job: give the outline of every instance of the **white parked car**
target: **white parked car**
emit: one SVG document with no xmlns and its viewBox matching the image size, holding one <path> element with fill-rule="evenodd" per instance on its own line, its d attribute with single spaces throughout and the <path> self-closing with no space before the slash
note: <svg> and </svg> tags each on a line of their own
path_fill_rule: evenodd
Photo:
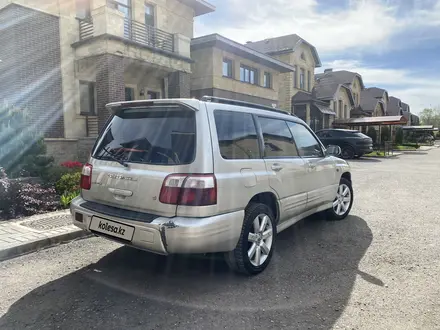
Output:
<svg viewBox="0 0 440 330">
<path fill-rule="evenodd" d="M 194 99 L 174 99 L 125 102 L 109 104 L 108 108 L 114 115 L 98 138 L 89 161 L 83 168 L 81 182 L 81 195 L 72 202 L 71 209 L 74 225 L 93 233 L 131 246 L 158 254 L 197 253 L 223 253 L 231 269 L 248 274 L 256 274 L 264 270 L 270 262 L 276 242 L 276 234 L 311 214 L 323 211 L 332 219 L 343 219 L 349 214 L 353 201 L 353 194 L 349 164 L 337 157 L 340 153 L 340 147 L 330 147 L 326 150 L 311 130 L 302 120 L 278 110 L 241 102 L 205 96 L 201 101 Z"/>
</svg>

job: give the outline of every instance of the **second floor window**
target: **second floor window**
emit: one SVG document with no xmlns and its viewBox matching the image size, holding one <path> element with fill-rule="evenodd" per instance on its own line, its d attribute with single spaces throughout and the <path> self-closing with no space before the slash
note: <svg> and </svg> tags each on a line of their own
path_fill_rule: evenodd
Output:
<svg viewBox="0 0 440 330">
<path fill-rule="evenodd" d="M 223 61 L 223 65 L 222 69 L 223 73 L 222 73 L 224 77 L 226 77 L 233 78 L 232 71 L 232 60 L 224 58 Z"/>
<path fill-rule="evenodd" d="M 241 65 L 240 68 L 240 81 L 245 82 L 252 84 L 257 84 L 257 70 L 243 65 Z"/>
<path fill-rule="evenodd" d="M 77 17 L 81 19 L 89 18 L 91 15 L 90 0 L 76 0 L 76 9 Z"/>
<path fill-rule="evenodd" d="M 155 22 L 154 7 L 153 5 L 147 3 L 146 2 L 144 6 L 145 8 L 145 24 L 148 26 L 155 26 Z"/>
<path fill-rule="evenodd" d="M 95 108 L 95 83 L 93 82 L 80 81 L 79 87 L 80 97 L 80 110 L 82 114 L 93 115 L 96 113 Z"/>
<path fill-rule="evenodd" d="M 112 8 L 116 9 L 123 13 L 126 18 L 131 18 L 131 0 L 107 0 L 107 5 Z"/>
<path fill-rule="evenodd" d="M 307 73 L 307 89 L 310 93 L 311 89 L 311 73 L 309 70 Z"/>
<path fill-rule="evenodd" d="M 263 83 L 263 87 L 267 88 L 271 88 L 272 87 L 271 84 L 272 86 L 271 79 L 271 74 L 269 72 L 265 72 L 264 74 Z"/>
<path fill-rule="evenodd" d="M 299 88 L 303 90 L 305 89 L 305 71 L 304 69 L 300 69 L 300 84 Z"/>
</svg>

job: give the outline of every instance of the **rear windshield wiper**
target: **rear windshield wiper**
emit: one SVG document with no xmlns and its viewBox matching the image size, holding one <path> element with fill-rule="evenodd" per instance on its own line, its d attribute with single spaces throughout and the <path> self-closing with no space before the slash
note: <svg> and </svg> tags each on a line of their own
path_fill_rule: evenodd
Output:
<svg viewBox="0 0 440 330">
<path fill-rule="evenodd" d="M 106 148 L 103 148 L 103 149 L 110 157 L 112 159 L 120 164 L 125 167 L 128 167 L 128 164 L 122 160 L 113 155 L 113 153 Z"/>
</svg>

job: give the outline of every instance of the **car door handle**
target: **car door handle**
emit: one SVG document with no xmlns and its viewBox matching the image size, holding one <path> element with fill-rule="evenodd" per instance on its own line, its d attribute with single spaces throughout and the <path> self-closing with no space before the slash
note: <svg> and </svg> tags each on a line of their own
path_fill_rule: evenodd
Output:
<svg viewBox="0 0 440 330">
<path fill-rule="evenodd" d="M 316 164 L 310 163 L 308 163 L 308 167 L 312 170 L 316 169 Z"/>
<path fill-rule="evenodd" d="M 278 172 L 282 170 L 283 168 L 283 166 L 279 164 L 276 163 L 272 165 L 271 168 L 273 171 Z"/>
</svg>

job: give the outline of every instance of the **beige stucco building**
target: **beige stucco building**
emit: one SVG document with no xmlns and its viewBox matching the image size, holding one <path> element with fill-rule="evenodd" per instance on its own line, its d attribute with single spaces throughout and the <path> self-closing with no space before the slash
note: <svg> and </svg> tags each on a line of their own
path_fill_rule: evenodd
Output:
<svg viewBox="0 0 440 330">
<path fill-rule="evenodd" d="M 217 34 L 212 34 L 193 39 L 191 45 L 191 56 L 194 62 L 192 66 L 191 91 L 192 96 L 198 98 L 205 96 L 212 96 L 233 99 L 275 107 L 279 106 L 280 79 L 283 74 L 290 74 L 294 73 L 294 67 L 288 64 L 262 53 L 260 53 L 241 44 Z"/>
<path fill-rule="evenodd" d="M 314 86 L 314 72 L 315 68 L 320 67 L 321 63 L 318 53 L 315 47 L 296 34 L 284 36 L 253 42 L 248 42 L 246 46 L 258 51 L 269 55 L 277 59 L 289 64 L 295 68 L 294 73 L 285 73 L 280 77 L 279 92 L 279 104 L 280 108 L 289 111 L 294 112 L 292 105 L 292 97 L 300 91 L 311 93 Z M 307 110 L 310 115 L 310 107 Z"/>
<path fill-rule="evenodd" d="M 77 149 L 79 140 L 90 138 L 92 142 L 109 116 L 104 104 L 114 101 L 172 97 L 190 97 L 190 83 L 191 66 L 190 43 L 193 36 L 193 23 L 194 17 L 212 12 L 216 9 L 204 0 L 52 0 L 45 1 L 33 0 L 0 0 L 0 25 L 7 26 L 2 32 L 0 53 L 1 65 L 9 69 L 5 71 L 0 70 L 0 80 L 8 79 L 10 86 L 12 78 L 24 72 L 23 79 L 16 78 L 17 88 L 27 90 L 42 84 L 38 90 L 42 100 L 15 93 L 8 86 L 0 87 L 0 98 L 9 98 L 14 102 L 29 103 L 35 116 L 35 121 L 40 122 L 50 149 L 61 158 L 70 158 L 73 154 L 62 156 L 63 151 Z"/>
</svg>

